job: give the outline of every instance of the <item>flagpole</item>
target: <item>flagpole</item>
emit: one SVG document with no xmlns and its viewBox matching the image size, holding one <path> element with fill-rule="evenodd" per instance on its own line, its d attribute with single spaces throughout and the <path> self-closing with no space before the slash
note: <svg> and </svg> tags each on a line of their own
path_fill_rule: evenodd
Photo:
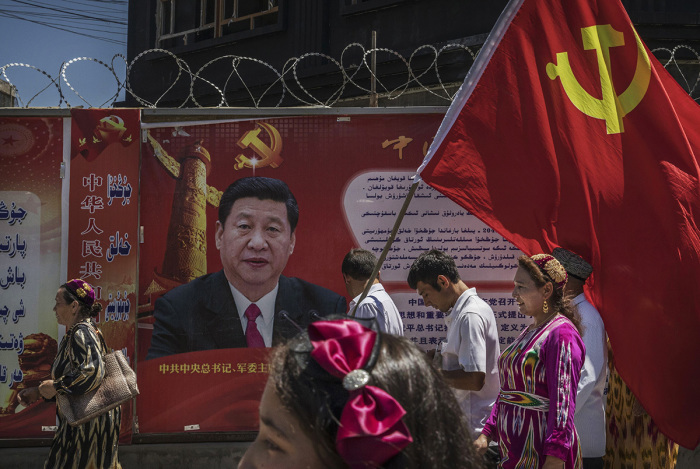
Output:
<svg viewBox="0 0 700 469">
<path fill-rule="evenodd" d="M 358 306 L 366 297 L 374 281 L 377 277 L 381 266 L 396 235 L 409 204 L 421 180 L 420 174 L 432 157 L 457 117 L 462 106 L 466 102 L 486 67 L 504 34 L 524 0 L 510 0 L 487 39 L 485 46 L 478 56 L 450 106 L 427 153 L 414 178 L 414 182 L 410 189 L 405 201 L 397 218 L 393 229 L 388 239 L 372 274 L 368 280 L 360 297 L 349 316 L 354 317 Z"/>
<path fill-rule="evenodd" d="M 487 39 L 484 47 L 477 57 L 447 112 L 427 153 L 414 178 L 414 182 L 410 189 L 405 201 L 397 218 L 393 229 L 390 235 L 371 276 L 368 280 L 360 297 L 349 316 L 354 317 L 358 306 L 366 297 L 374 281 L 377 277 L 381 266 L 396 235 L 409 204 L 421 180 L 420 174 L 432 157 L 444 138 L 447 132 L 458 116 L 462 106 L 470 96 L 507 29 L 524 0 L 510 0 L 508 4 L 504 9 Z"/>
<path fill-rule="evenodd" d="M 421 164 L 417 170 L 417 174 L 420 175 L 442 143 L 449 130 L 454 124 L 466 102 L 470 97 L 507 30 L 521 6 L 524 0 L 510 0 L 499 17 L 469 70 L 461 86 L 453 98 L 451 103 Z"/>
<path fill-rule="evenodd" d="M 359 299 L 352 310 L 349 314 L 350 317 L 354 317 L 359 304 L 366 298 L 371 287 L 374 281 L 377 277 L 381 267 L 395 238 L 401 223 L 404 217 L 408 207 L 421 180 L 419 176 L 415 174 L 414 181 L 410 188 L 403 205 L 400 210 L 392 230 L 383 249 L 372 273 L 366 284 L 364 289 Z"/>
</svg>

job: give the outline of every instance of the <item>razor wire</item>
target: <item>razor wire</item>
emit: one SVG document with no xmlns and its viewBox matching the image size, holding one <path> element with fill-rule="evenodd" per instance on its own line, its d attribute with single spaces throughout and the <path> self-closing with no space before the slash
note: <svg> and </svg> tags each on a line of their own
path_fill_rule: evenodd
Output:
<svg viewBox="0 0 700 469">
<path fill-rule="evenodd" d="M 358 43 L 352 43 L 344 48 L 338 60 L 324 53 L 310 52 L 287 60 L 280 69 L 258 58 L 234 55 L 226 55 L 214 58 L 195 70 L 182 58 L 165 49 L 148 49 L 135 56 L 130 62 L 121 54 L 114 55 L 109 63 L 94 58 L 84 57 L 74 58 L 62 63 L 56 76 L 33 65 L 22 63 L 10 63 L 0 67 L 0 78 L 9 83 L 19 107 L 29 108 L 40 95 L 56 91 L 58 99 L 57 107 L 114 107 L 123 91 L 145 108 L 204 108 L 203 99 L 218 101 L 216 108 L 230 107 L 229 98 L 231 92 L 242 93 L 252 108 L 260 108 L 265 99 L 273 99 L 276 103 L 272 107 L 307 106 L 331 107 L 344 99 L 369 98 L 373 92 L 364 82 L 375 80 L 377 97 L 392 101 L 416 90 L 426 92 L 448 105 L 455 96 L 459 83 L 445 83 L 441 71 L 446 66 L 454 67 L 454 62 L 440 63 L 441 55 L 454 52 L 466 53 L 467 60 L 458 64 L 465 67 L 459 76 L 464 77 L 481 47 L 452 43 L 443 46 L 423 45 L 415 49 L 407 58 L 398 52 L 387 48 L 366 48 Z M 658 48 L 651 51 L 695 101 L 700 100 L 700 54 L 690 46 L 678 45 L 672 49 Z M 137 80 L 132 79 L 132 73 L 150 56 L 168 62 L 177 69 L 175 75 L 154 100 L 139 94 Z M 72 80 L 71 72 L 79 65 L 96 64 L 114 79 L 114 91 L 105 98 L 89 101 Z M 329 96 L 328 86 L 319 94 L 318 89 L 307 85 L 299 71 L 309 61 L 321 62 L 335 70 L 327 73 L 337 82 L 329 86 L 332 91 Z M 47 85 L 37 91 L 23 92 L 27 80 L 12 80 L 13 75 L 20 70 L 26 70 L 43 75 Z M 401 82 L 388 85 L 382 79 L 382 69 L 386 64 L 401 65 L 400 74 L 392 68 L 391 77 L 395 81 L 399 75 Z M 255 80 L 259 72 L 246 70 L 251 66 L 261 67 L 274 78 L 262 85 Z M 184 86 L 189 90 L 186 96 L 178 90 L 180 104 L 163 104 L 174 89 Z M 373 70 L 370 64 L 373 54 L 390 57 Z M 353 62 L 349 57 L 353 54 L 360 59 Z M 288 99 L 292 102 L 283 106 L 284 99 Z"/>
</svg>

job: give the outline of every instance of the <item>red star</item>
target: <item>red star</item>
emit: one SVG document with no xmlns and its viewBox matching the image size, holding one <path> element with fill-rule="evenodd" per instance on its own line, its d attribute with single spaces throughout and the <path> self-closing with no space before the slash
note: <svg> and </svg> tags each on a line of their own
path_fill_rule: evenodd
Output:
<svg viewBox="0 0 700 469">
<path fill-rule="evenodd" d="M 14 143 L 20 141 L 16 139 L 15 140 L 11 134 L 9 137 L 5 138 L 3 138 L 4 142 L 3 144 L 13 146 Z"/>
</svg>

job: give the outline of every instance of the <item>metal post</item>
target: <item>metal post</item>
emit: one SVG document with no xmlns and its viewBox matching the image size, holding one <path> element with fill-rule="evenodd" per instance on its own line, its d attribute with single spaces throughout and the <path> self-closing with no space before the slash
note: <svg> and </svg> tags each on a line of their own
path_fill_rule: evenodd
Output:
<svg viewBox="0 0 700 469">
<path fill-rule="evenodd" d="M 378 107 L 378 96 L 376 90 L 376 65 L 377 67 L 376 58 L 377 38 L 377 34 L 376 30 L 373 30 L 372 33 L 371 48 L 372 46 L 371 59 L 371 88 L 370 103 L 370 107 Z"/>
</svg>

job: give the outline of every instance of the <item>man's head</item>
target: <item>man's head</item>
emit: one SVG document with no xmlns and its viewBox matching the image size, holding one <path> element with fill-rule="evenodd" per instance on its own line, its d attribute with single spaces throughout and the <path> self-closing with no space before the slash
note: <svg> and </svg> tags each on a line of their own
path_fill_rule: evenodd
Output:
<svg viewBox="0 0 700 469">
<path fill-rule="evenodd" d="M 565 290 L 565 293 L 578 294 L 583 292 L 583 286 L 592 272 L 592 266 L 581 257 L 573 252 L 557 246 L 552 252 L 552 256 L 559 261 L 566 271 L 569 276 Z"/>
<path fill-rule="evenodd" d="M 295 198 L 286 183 L 278 179 L 263 177 L 246 177 L 237 180 L 230 184 L 223 194 L 220 201 L 218 214 L 220 223 L 224 225 L 236 200 L 247 197 L 256 198 L 260 200 L 270 200 L 283 203 L 287 211 L 287 218 L 292 232 L 294 232 L 299 218 L 299 209 Z"/>
<path fill-rule="evenodd" d="M 466 290 L 466 286 L 461 280 L 454 260 L 448 255 L 438 250 L 433 249 L 422 254 L 415 260 L 410 269 L 407 280 L 410 287 L 415 290 L 424 300 L 426 306 L 431 306 L 441 311 L 445 312 L 452 308 L 461 294 Z"/>
<path fill-rule="evenodd" d="M 216 243 L 228 281 L 251 301 L 256 301 L 274 289 L 295 246 L 295 230 L 298 219 L 298 208 L 295 198 L 285 183 L 277 179 L 256 177 L 248 177 L 237 180 L 228 187 L 222 196 L 219 207 L 219 219 L 216 223 Z"/>
<path fill-rule="evenodd" d="M 346 254 L 342 264 L 341 269 L 344 279 L 346 288 L 350 296 L 354 297 L 361 293 L 375 268 L 377 262 L 377 258 L 372 252 L 362 249 L 353 249 Z M 379 281 L 375 278 L 375 282 Z"/>
</svg>

